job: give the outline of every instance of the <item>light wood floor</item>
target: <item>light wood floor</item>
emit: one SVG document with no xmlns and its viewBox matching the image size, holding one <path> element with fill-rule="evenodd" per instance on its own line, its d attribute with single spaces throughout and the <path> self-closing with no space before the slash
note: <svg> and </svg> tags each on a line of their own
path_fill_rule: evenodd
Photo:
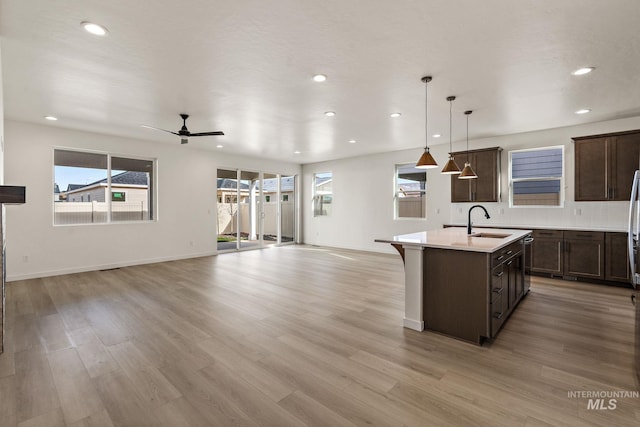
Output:
<svg viewBox="0 0 640 427">
<path fill-rule="evenodd" d="M 0 426 L 196 426 L 261 425 L 284 426 L 317 425 L 335 426 L 364 425 L 558 426 L 563 425 L 637 426 L 640 422 L 640 399 L 618 399 L 616 410 L 587 410 L 586 399 L 568 398 L 568 391 L 635 390 L 632 366 L 632 310 L 627 289 L 536 278 L 530 291 L 494 342 L 478 347 L 428 332 L 422 333 L 402 328 L 403 306 L 403 266 L 398 256 L 303 246 L 278 248 L 127 268 L 8 283 L 6 352 L 0 358 Z"/>
</svg>

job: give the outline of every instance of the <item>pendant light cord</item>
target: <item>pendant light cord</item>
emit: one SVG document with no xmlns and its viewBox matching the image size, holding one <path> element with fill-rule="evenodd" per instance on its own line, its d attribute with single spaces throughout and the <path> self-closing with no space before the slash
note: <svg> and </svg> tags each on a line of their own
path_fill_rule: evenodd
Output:
<svg viewBox="0 0 640 427">
<path fill-rule="evenodd" d="M 426 80 L 425 83 L 425 150 L 428 150 L 428 80 Z"/>
<path fill-rule="evenodd" d="M 467 150 L 467 158 L 468 160 L 469 150 L 469 145 L 468 130 L 469 114 L 466 114 L 467 118 L 466 124 L 466 128 Z"/>
<path fill-rule="evenodd" d="M 453 99 L 449 99 L 450 105 L 450 135 L 449 133 L 450 139 L 450 157 L 452 154 L 451 155 L 452 149 L 452 103 Z"/>
</svg>

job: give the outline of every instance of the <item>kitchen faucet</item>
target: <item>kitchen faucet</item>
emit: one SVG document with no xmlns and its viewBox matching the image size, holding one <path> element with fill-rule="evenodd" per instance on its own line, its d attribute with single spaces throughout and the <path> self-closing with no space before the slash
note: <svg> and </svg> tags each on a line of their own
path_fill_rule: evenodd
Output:
<svg viewBox="0 0 640 427">
<path fill-rule="evenodd" d="M 478 207 L 484 210 L 485 216 L 489 220 L 490 216 L 486 208 L 481 205 L 474 205 L 469 208 L 468 215 L 467 234 L 470 235 L 472 234 L 472 230 L 471 213 L 474 208 Z"/>
</svg>

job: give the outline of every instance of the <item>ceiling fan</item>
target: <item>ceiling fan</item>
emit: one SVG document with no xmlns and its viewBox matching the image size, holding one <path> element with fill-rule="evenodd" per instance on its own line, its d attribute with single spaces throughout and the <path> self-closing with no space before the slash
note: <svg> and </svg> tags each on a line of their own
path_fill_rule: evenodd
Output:
<svg viewBox="0 0 640 427">
<path fill-rule="evenodd" d="M 188 143 L 188 137 L 211 136 L 215 136 L 224 135 L 223 131 L 215 131 L 207 132 L 191 133 L 186 126 L 186 121 L 189 115 L 184 113 L 179 115 L 183 120 L 183 125 L 178 132 L 171 131 L 150 126 L 146 125 L 140 125 L 143 127 L 151 129 L 158 130 L 170 133 L 181 137 L 181 144 L 185 144 Z"/>
</svg>

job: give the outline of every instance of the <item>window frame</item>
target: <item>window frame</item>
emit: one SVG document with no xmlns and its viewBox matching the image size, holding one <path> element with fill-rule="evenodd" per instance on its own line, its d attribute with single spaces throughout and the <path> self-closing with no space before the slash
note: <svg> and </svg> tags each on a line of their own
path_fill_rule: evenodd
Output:
<svg viewBox="0 0 640 427">
<path fill-rule="evenodd" d="M 103 222 L 91 222 L 60 224 L 55 223 L 55 208 L 56 202 L 51 204 L 51 218 L 53 227 L 94 226 L 98 226 L 118 224 L 148 224 L 157 222 L 159 217 L 158 210 L 158 194 L 157 183 L 158 159 L 154 157 L 139 156 L 135 155 L 121 153 L 71 147 L 58 146 L 54 146 L 52 150 L 52 182 L 56 183 L 56 169 L 55 154 L 57 150 L 92 154 L 103 155 L 107 157 L 107 166 L 106 170 L 107 176 L 107 194 L 111 194 L 112 190 L 111 184 L 112 174 L 111 163 L 112 157 L 134 160 L 149 161 L 152 163 L 150 186 L 148 190 L 149 204 L 148 208 L 151 219 L 139 220 L 116 221 L 112 220 L 112 202 L 111 197 L 106 197 L 107 209 L 107 220 Z"/>
<path fill-rule="evenodd" d="M 394 165 L 393 193 L 394 213 L 394 220 L 404 221 L 405 220 L 426 220 L 428 216 L 427 203 L 427 179 L 428 177 L 426 168 L 418 171 L 425 174 L 425 188 L 419 190 L 423 198 L 422 203 L 423 216 L 417 217 L 400 216 L 399 209 L 400 198 L 399 183 L 399 170 L 401 167 L 410 165 L 415 169 L 415 162 L 408 162 L 406 163 L 398 163 Z"/>
<path fill-rule="evenodd" d="M 566 159 L 565 150 L 565 145 L 555 145 L 553 146 L 535 147 L 509 151 L 508 166 L 509 205 L 510 208 L 564 208 L 565 200 Z M 538 151 L 560 149 L 562 156 L 562 167 L 561 176 L 557 177 L 541 177 L 519 178 L 514 179 L 512 176 L 513 170 L 512 154 L 515 153 Z M 541 181 L 556 181 L 560 181 L 559 203 L 556 205 L 520 205 L 514 204 L 514 182 Z"/>
<path fill-rule="evenodd" d="M 334 175 L 332 171 L 326 171 L 324 172 L 314 172 L 312 179 L 312 212 L 314 218 L 323 217 L 329 217 L 331 212 L 332 211 L 323 214 L 316 209 L 316 205 L 317 201 L 322 197 L 323 201 L 325 196 L 329 196 L 330 200 L 329 204 L 333 205 L 333 183 Z M 321 195 L 318 191 L 316 181 L 318 175 L 330 175 L 329 180 L 327 181 L 331 181 L 331 191 L 327 193 L 323 192 Z"/>
</svg>

